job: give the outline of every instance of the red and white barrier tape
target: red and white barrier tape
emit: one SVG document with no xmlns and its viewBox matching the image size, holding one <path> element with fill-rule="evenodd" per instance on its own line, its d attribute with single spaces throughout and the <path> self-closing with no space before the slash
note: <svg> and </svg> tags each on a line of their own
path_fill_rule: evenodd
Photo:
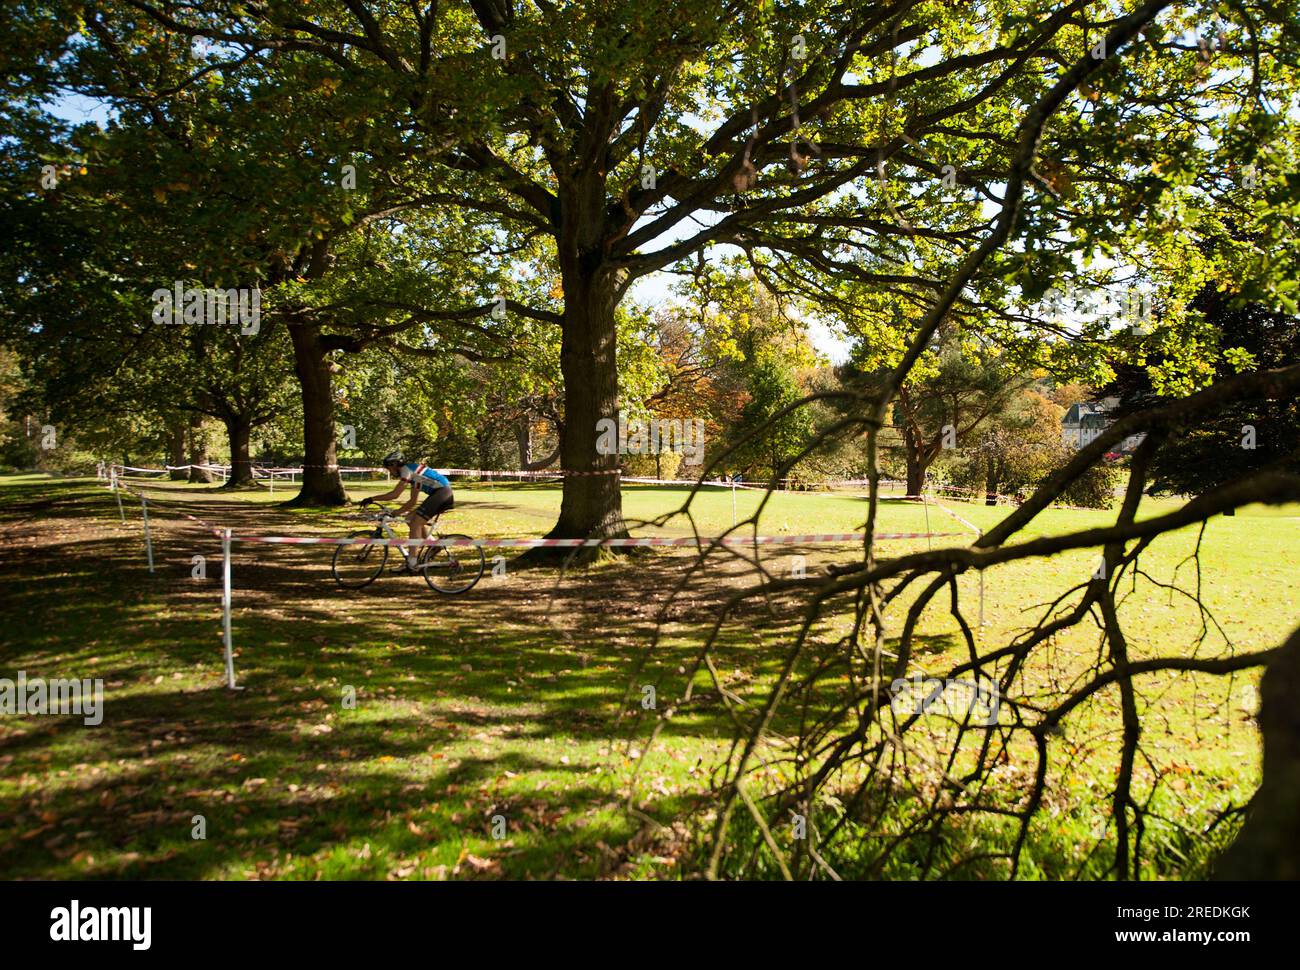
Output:
<svg viewBox="0 0 1300 970">
<path fill-rule="evenodd" d="M 269 544 L 320 545 L 453 546 L 475 546 L 489 548 L 522 547 L 563 547 L 568 548 L 606 546 L 621 547 L 684 546 L 709 545 L 715 542 L 731 545 L 772 544 L 808 544 L 862 542 L 864 533 L 841 533 L 786 536 L 670 537 L 587 539 L 472 539 L 445 539 L 431 538 L 422 540 L 400 539 L 264 536 L 231 534 L 232 541 Z M 959 536 L 965 533 L 877 533 L 875 540 L 894 540 Z"/>
<path fill-rule="evenodd" d="M 148 468 L 115 464 L 105 467 L 120 471 L 128 471 L 145 474 L 163 474 L 173 471 L 182 471 L 190 469 L 198 469 L 202 471 L 228 473 L 233 467 L 229 465 L 200 464 L 166 465 L 162 468 Z M 254 475 L 263 474 L 301 474 L 304 466 L 284 467 L 271 467 L 254 465 L 250 467 Z M 386 471 L 381 467 L 359 466 L 329 466 L 342 473 L 357 473 L 361 472 L 372 473 Z"/>
<path fill-rule="evenodd" d="M 462 468 L 436 468 L 438 472 L 444 475 L 452 475 L 485 478 L 554 478 L 611 475 L 621 475 L 621 469 L 571 471 L 562 469 L 542 470 L 507 470 L 503 471 Z"/>
<path fill-rule="evenodd" d="M 223 535 L 223 531 L 213 526 L 200 518 L 182 511 L 178 514 L 197 523 L 207 530 L 219 537 Z"/>
<path fill-rule="evenodd" d="M 434 469 L 443 475 L 473 477 L 485 479 L 559 479 L 570 477 L 620 475 L 623 481 L 640 484 L 695 485 L 698 480 L 689 478 L 667 479 L 623 475 L 621 469 L 582 471 L 570 471 L 562 469 L 524 470 L 493 470 L 451 467 Z M 330 465 L 326 466 L 252 466 L 253 475 L 302 474 L 305 467 L 326 467 L 342 474 L 361 473 L 381 473 L 387 471 L 383 467 Z M 786 491 L 807 490 L 819 487 L 860 487 L 869 484 L 868 479 L 850 479 L 810 482 L 792 479 L 781 479 L 777 489 Z M 196 468 L 206 471 L 228 473 L 231 465 L 196 464 L 166 465 L 161 469 L 119 465 L 109 467 L 138 473 L 163 474 L 170 471 Z M 747 490 L 767 491 L 767 483 L 733 482 L 714 479 L 699 484 Z M 906 498 L 915 496 L 889 496 Z M 886 479 L 882 484 L 892 484 Z"/>
<path fill-rule="evenodd" d="M 437 468 L 438 473 L 449 476 L 463 476 L 487 479 L 519 479 L 523 478 L 552 479 L 578 476 L 621 475 L 621 469 L 589 471 L 569 471 L 562 469 L 536 470 L 490 470 L 470 468 Z M 385 468 L 376 466 L 310 465 L 291 466 L 252 466 L 253 475 L 303 474 L 305 467 L 326 467 L 344 474 L 385 472 Z M 793 479 L 781 479 L 778 487 L 785 491 L 810 489 L 818 487 L 861 487 L 869 485 L 869 478 L 855 478 L 811 482 Z M 171 471 L 195 468 L 205 471 L 227 473 L 231 470 L 231 465 L 196 464 L 165 465 L 162 469 L 112 464 L 106 468 L 145 474 L 164 474 Z M 666 479 L 622 475 L 622 481 L 639 484 L 696 485 L 696 479 Z M 767 491 L 767 483 L 733 482 L 710 480 L 698 484 L 705 486 Z M 960 488 L 955 486 L 931 485 L 934 491 L 976 495 L 987 494 L 978 489 Z M 1050 507 L 1073 510 L 1096 511 L 1085 507 L 1053 503 Z M 891 499 L 920 500 L 923 495 L 882 495 Z M 1002 493 L 994 493 L 999 500 L 1016 501 L 1023 497 Z M 895 481 L 882 479 L 882 485 L 901 484 Z"/>
<path fill-rule="evenodd" d="M 623 481 L 645 484 L 695 485 L 696 479 L 663 479 L 622 475 L 621 469 L 588 471 L 544 470 L 490 470 L 466 468 L 435 468 L 439 473 L 448 476 L 461 476 L 488 479 L 555 479 L 569 477 L 620 475 Z M 166 465 L 162 468 L 149 468 L 116 464 L 109 467 L 119 470 L 145 474 L 159 474 L 196 468 L 203 471 L 229 473 L 231 465 L 196 464 Z M 254 466 L 250 469 L 255 476 L 264 475 L 301 474 L 306 466 Z M 384 473 L 386 468 L 374 466 L 351 466 L 333 465 L 328 467 L 342 474 L 361 473 Z M 741 489 L 766 490 L 766 486 L 747 483 L 734 483 L 711 479 L 701 484 L 712 486 L 733 487 Z M 801 483 L 811 485 L 856 485 L 861 483 L 855 479 L 842 482 Z"/>
<path fill-rule="evenodd" d="M 972 523 L 954 511 L 950 509 L 936 498 L 934 498 L 933 504 L 952 518 L 962 524 L 982 537 L 982 529 Z"/>
<path fill-rule="evenodd" d="M 620 469 L 593 471 L 575 471 L 567 472 L 563 470 L 543 471 L 492 471 L 477 469 L 444 468 L 436 470 L 445 475 L 459 475 L 479 477 L 508 477 L 512 478 L 527 477 L 552 478 L 571 476 L 620 474 Z M 266 466 L 254 465 L 250 467 L 254 475 L 263 474 L 302 474 L 306 467 L 323 467 L 337 471 L 341 474 L 362 473 L 382 473 L 387 470 L 380 466 L 311 465 L 281 466 Z M 115 464 L 107 467 L 123 471 L 150 474 L 163 474 L 168 472 L 195 468 L 206 471 L 227 473 L 232 469 L 231 465 L 197 464 L 167 465 L 161 468 L 150 468 Z"/>
</svg>

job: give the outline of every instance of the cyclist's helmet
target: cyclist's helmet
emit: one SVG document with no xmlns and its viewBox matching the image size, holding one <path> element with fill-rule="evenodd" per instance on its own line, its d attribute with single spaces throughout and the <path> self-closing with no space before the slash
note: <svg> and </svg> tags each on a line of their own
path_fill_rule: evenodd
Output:
<svg viewBox="0 0 1300 970">
<path fill-rule="evenodd" d="M 382 463 L 385 467 L 392 465 L 405 463 L 403 453 L 399 450 L 395 450 L 383 458 Z"/>
</svg>

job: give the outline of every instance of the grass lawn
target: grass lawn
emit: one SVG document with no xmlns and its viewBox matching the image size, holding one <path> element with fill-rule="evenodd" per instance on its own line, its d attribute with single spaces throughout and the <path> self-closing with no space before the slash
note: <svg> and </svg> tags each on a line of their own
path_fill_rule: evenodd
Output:
<svg viewBox="0 0 1300 970">
<path fill-rule="evenodd" d="M 247 533 L 336 536 L 361 528 L 356 510 L 292 511 L 277 507 L 292 491 L 222 493 L 211 487 L 147 481 L 157 572 L 146 571 L 138 502 L 128 500 L 122 525 L 113 496 L 93 481 L 26 476 L 0 477 L 0 676 L 103 678 L 106 692 L 104 723 L 90 728 L 72 716 L 4 716 L 0 721 L 0 873 L 9 878 L 437 878 L 674 877 L 695 863 L 682 829 L 647 826 L 623 809 L 630 787 L 646 812 L 668 822 L 703 791 L 730 729 L 722 704 L 703 704 L 671 722 L 632 781 L 646 725 L 618 715 L 640 705 L 624 699 L 656 616 L 692 558 L 686 550 L 645 553 L 570 572 L 510 569 L 459 598 L 440 598 L 416 578 L 387 575 L 359 594 L 338 591 L 328 573 L 331 547 L 236 545 L 233 568 L 237 693 L 222 686 L 219 542 L 180 511 Z M 1186 839 L 1224 805 L 1247 798 L 1259 779 L 1251 680 L 1167 676 L 1144 683 L 1143 719 L 1152 761 L 1139 769 L 1139 782 L 1158 786 L 1168 828 L 1152 834 L 1151 875 L 1195 874 L 1198 862 Z M 1203 600 L 1237 651 L 1274 646 L 1297 624 L 1300 572 L 1300 507 L 1252 508 L 1208 523 L 1200 555 Z M 1119 721 L 1115 696 L 1102 695 L 1072 722 L 1060 748 L 1048 815 L 1035 833 L 1029 876 L 1060 878 L 1078 871 L 1106 830 L 1101 793 L 1113 767 Z M 1004 639 L 1029 622 L 1031 608 L 1088 577 L 1097 554 L 1082 552 L 991 570 L 985 578 L 984 637 Z M 559 511 L 558 485 L 461 485 L 444 529 L 479 536 L 540 536 Z M 722 557 L 672 603 L 666 643 L 638 679 L 672 693 L 682 686 L 676 675 L 723 594 L 748 583 L 753 572 L 736 557 Z M 779 664 L 794 616 L 771 619 L 751 609 L 727 626 L 719 656 L 730 688 L 761 689 Z M 1188 600 L 1141 579 L 1126 602 L 1135 655 L 1195 649 L 1200 622 Z M 866 502 L 847 494 L 798 493 L 773 496 L 760 524 L 763 534 L 856 531 L 862 524 Z M 1097 653 L 1096 630 L 1083 626 L 1062 636 L 1025 677 L 1032 688 L 1059 693 Z M 1141 561 L 1153 580 L 1193 582 L 1194 528 L 1158 540 Z M 891 502 L 883 506 L 880 531 L 966 531 L 939 508 Z M 960 647 L 957 623 L 937 605 L 923 616 L 921 665 L 937 668 Z M 685 499 L 687 489 L 628 485 L 623 508 L 631 521 L 658 517 Z M 776 573 L 804 555 L 809 572 L 853 558 L 852 547 L 775 547 L 760 552 Z M 709 488 L 694 503 L 695 525 L 707 536 L 733 524 L 732 492 Z M 1038 531 L 1071 531 L 1109 521 L 1114 513 L 1054 510 L 1038 518 Z M 1008 509 L 944 503 L 983 529 Z M 754 511 L 763 494 L 741 490 L 733 497 L 741 517 Z M 685 535 L 690 526 L 681 519 L 636 534 Z M 817 637 L 833 639 L 848 620 L 837 615 L 817 628 Z M 926 548 L 923 539 L 889 542 L 886 554 Z M 1213 629 L 1200 651 L 1222 653 L 1225 639 Z M 977 603 L 978 577 L 961 576 L 962 593 Z M 352 495 L 377 494 L 385 485 L 349 485 Z M 1172 503 L 1147 499 L 1141 514 L 1157 514 Z M 206 578 L 193 578 L 195 556 L 206 557 Z M 200 815 L 207 838 L 192 837 Z"/>
</svg>

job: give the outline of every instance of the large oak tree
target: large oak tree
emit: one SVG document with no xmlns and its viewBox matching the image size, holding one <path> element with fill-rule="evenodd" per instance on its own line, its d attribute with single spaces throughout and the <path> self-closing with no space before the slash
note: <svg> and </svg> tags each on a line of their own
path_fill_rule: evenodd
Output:
<svg viewBox="0 0 1300 970">
<path fill-rule="evenodd" d="M 572 2 L 481 0 L 453 2 L 113 0 L 90 19 L 86 43 L 134 61 L 168 45 L 207 44 L 203 66 L 150 88 L 142 106 L 158 112 L 217 77 L 251 103 L 272 125 L 318 131 L 329 143 L 284 161 L 314 179 L 346 151 L 370 151 L 377 179 L 393 178 L 402 188 L 388 202 L 454 212 L 531 246 L 466 260 L 460 293 L 486 289 L 475 280 L 555 277 L 543 300 L 513 300 L 509 311 L 562 326 L 564 499 L 552 536 L 623 534 L 615 457 L 596 453 L 597 422 L 618 408 L 617 310 L 636 280 L 727 246 L 743 252 L 761 281 L 848 311 L 859 301 L 900 306 L 907 328 L 922 327 L 935 307 L 956 316 L 990 309 L 1010 328 L 1033 325 L 1033 317 L 1008 310 L 1008 294 L 1033 298 L 1095 253 L 1117 254 L 1177 230 L 1159 204 L 1172 187 L 1210 191 L 1252 162 L 1277 115 L 1250 109 L 1284 70 L 1267 57 L 1289 27 L 1288 4 L 1151 3 L 1132 9 L 1119 3 L 1014 0 L 962 5 L 931 0 L 718 3 L 701 0 Z M 309 460 L 331 435 L 325 353 L 356 338 L 331 331 L 337 321 L 309 313 L 291 321 L 304 395 Z M 314 201 L 285 273 L 313 279 L 327 270 L 346 221 Z M 492 304 L 467 298 L 405 308 L 442 323 L 484 320 Z M 943 282 L 977 253 L 981 258 L 951 300 Z M 1018 244 L 989 259 L 1015 229 Z"/>
</svg>

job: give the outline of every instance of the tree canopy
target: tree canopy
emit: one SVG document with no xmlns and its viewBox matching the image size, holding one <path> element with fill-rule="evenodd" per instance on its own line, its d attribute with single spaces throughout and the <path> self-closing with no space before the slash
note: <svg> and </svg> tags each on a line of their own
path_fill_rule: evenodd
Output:
<svg viewBox="0 0 1300 970">
<path fill-rule="evenodd" d="M 303 405 L 304 501 L 340 501 L 331 359 L 377 345 L 479 361 L 511 355 L 526 328 L 558 331 L 561 392 L 560 463 L 570 473 L 613 470 L 595 446 L 597 424 L 620 408 L 619 315 L 634 281 L 658 271 L 689 273 L 729 251 L 778 299 L 801 302 L 908 368 L 941 318 L 978 330 L 1003 344 L 1048 345 L 1077 372 L 1104 379 L 1113 318 L 1063 319 L 1045 303 L 1136 280 L 1173 308 L 1206 282 L 1235 278 L 1239 291 L 1285 304 L 1296 265 L 1296 183 L 1285 176 L 1292 127 L 1294 4 L 1142 3 L 937 2 L 564 3 L 487 0 L 448 4 L 111 0 L 90 10 L 60 2 L 23 5 L 4 133 L 30 151 L 10 172 L 10 199 L 48 202 L 37 180 L 46 157 L 65 172 L 58 193 L 81 193 L 132 225 L 169 225 L 203 284 L 259 285 L 289 333 Z M 556 535 L 622 535 L 619 495 L 612 475 L 569 475 Z M 1191 389 L 1207 364 L 1193 321 L 1168 312 L 1144 340 L 1161 346 L 1171 388 Z M 1261 247 L 1208 255 L 1188 246 L 1179 226 L 1225 215 L 1254 224 Z M 108 106 L 106 127 L 53 122 L 43 105 L 71 93 Z"/>
</svg>

